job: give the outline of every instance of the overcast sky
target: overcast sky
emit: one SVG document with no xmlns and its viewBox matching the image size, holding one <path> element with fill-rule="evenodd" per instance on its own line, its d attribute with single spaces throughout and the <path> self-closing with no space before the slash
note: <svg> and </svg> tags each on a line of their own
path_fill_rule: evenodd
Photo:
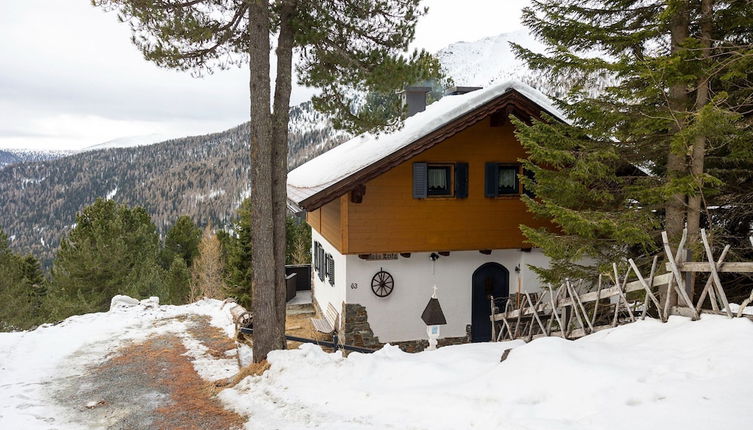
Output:
<svg viewBox="0 0 753 430">
<path fill-rule="evenodd" d="M 130 43 L 130 32 L 125 24 L 118 23 L 114 15 L 93 7 L 88 0 L 0 0 L 0 148 L 59 149 L 79 149 L 111 140 L 134 136 L 157 135 L 164 137 L 177 137 L 219 131 L 235 126 L 248 118 L 248 95 L 247 70 L 233 69 L 198 79 L 187 73 L 161 69 L 143 59 L 139 51 Z M 431 11 L 419 22 L 415 44 L 433 52 L 453 42 L 474 40 L 519 29 L 520 10 L 529 0 L 423 0 Z M 295 87 L 292 104 L 310 98 L 311 90 Z"/>
</svg>

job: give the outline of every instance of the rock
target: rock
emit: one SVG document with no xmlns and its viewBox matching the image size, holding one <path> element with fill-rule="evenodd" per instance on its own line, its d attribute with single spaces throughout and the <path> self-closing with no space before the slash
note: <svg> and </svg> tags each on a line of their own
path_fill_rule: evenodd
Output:
<svg viewBox="0 0 753 430">
<path fill-rule="evenodd" d="M 155 308 L 159 307 L 159 297 L 153 296 L 152 297 L 140 301 L 139 303 L 146 308 Z"/>
<path fill-rule="evenodd" d="M 111 303 L 110 310 L 127 307 L 131 307 L 139 305 L 139 300 L 123 295 L 116 295 L 111 299 Z"/>
</svg>

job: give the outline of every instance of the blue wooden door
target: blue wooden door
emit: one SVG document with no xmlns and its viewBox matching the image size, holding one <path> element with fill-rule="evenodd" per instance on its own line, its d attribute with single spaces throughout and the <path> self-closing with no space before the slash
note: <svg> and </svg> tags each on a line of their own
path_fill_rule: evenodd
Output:
<svg viewBox="0 0 753 430">
<path fill-rule="evenodd" d="M 491 324 L 490 319 L 491 313 L 490 302 L 489 298 L 492 296 L 496 298 L 509 296 L 509 272 L 505 267 L 497 263 L 486 263 L 478 268 L 473 274 L 472 279 L 472 303 L 471 336 L 473 342 L 485 342 L 491 340 Z"/>
</svg>

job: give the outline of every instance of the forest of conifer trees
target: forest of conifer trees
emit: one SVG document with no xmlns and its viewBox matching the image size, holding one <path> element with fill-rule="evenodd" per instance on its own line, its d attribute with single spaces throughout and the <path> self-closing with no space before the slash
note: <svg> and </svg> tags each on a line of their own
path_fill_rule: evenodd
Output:
<svg viewBox="0 0 753 430">
<path fill-rule="evenodd" d="M 158 295 L 162 304 L 180 305 L 206 297 L 222 299 L 232 297 L 246 306 L 250 305 L 251 274 L 250 243 L 250 199 L 244 201 L 227 229 L 215 229 L 209 224 L 202 230 L 187 216 L 180 216 L 161 239 L 153 221 L 145 209 L 119 204 L 111 200 L 99 199 L 77 214 L 75 227 L 64 237 L 55 253 L 51 270 L 45 274 L 35 256 L 16 254 L 10 249 L 7 236 L 0 230 L 0 331 L 26 330 L 44 323 L 59 321 L 72 315 L 109 310 L 111 297 L 122 294 L 141 299 Z M 310 260 L 310 228 L 290 216 L 288 220 L 288 264 L 307 264 Z"/>
</svg>

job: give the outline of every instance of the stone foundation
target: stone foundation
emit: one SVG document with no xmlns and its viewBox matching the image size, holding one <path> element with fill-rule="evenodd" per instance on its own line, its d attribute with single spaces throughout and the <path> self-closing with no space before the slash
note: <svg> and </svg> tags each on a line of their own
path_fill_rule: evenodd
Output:
<svg viewBox="0 0 753 430">
<path fill-rule="evenodd" d="M 374 334 L 370 327 L 366 308 L 360 305 L 343 303 L 341 316 L 343 329 L 340 334 L 340 337 L 345 344 L 350 345 L 374 349 L 382 348 L 383 345 Z"/>
<path fill-rule="evenodd" d="M 386 345 L 378 340 L 380 339 L 373 332 L 368 321 L 368 315 L 365 307 L 358 304 L 351 304 L 343 303 L 342 316 L 342 329 L 339 334 L 341 340 L 344 344 L 373 349 L 378 349 Z M 428 347 L 428 339 L 420 339 L 411 341 L 391 342 L 389 343 L 397 346 L 402 350 L 406 352 L 419 352 Z M 438 347 L 467 343 L 471 340 L 468 336 L 461 337 L 443 338 L 438 340 Z"/>
</svg>

